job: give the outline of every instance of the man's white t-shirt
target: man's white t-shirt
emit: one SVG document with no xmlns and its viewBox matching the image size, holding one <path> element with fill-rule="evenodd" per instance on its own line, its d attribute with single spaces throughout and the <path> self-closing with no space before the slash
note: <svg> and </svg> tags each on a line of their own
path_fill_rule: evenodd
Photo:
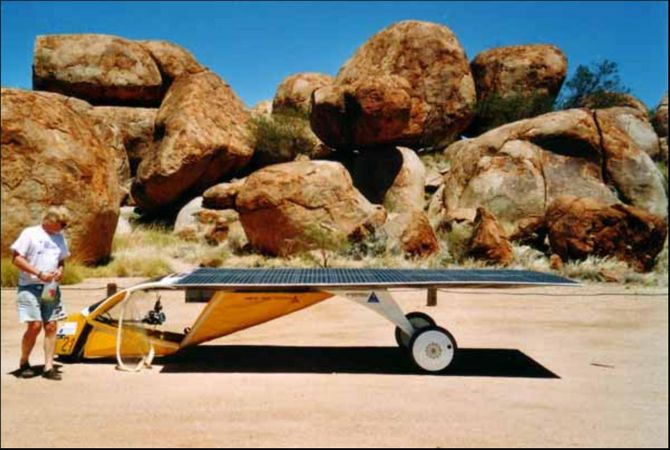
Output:
<svg viewBox="0 0 670 450">
<path fill-rule="evenodd" d="M 65 239 L 62 233 L 56 233 L 51 235 L 45 231 L 41 225 L 25 228 L 17 240 L 11 245 L 11 249 L 27 259 L 30 264 L 40 271 L 45 272 L 53 272 L 58 268 L 59 262 L 69 256 L 69 250 Z M 20 286 L 44 283 L 35 276 L 20 270 L 19 281 Z"/>
</svg>

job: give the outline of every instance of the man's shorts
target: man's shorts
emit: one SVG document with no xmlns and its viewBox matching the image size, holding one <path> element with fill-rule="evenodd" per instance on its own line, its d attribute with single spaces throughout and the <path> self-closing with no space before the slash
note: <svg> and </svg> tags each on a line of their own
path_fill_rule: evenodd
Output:
<svg viewBox="0 0 670 450">
<path fill-rule="evenodd" d="M 18 290 L 17 303 L 20 322 L 40 321 L 43 322 L 57 321 L 66 317 L 61 298 L 60 287 L 58 290 L 57 295 L 55 300 L 47 302 L 41 300 L 42 291 L 45 286 L 41 284 L 19 286 Z"/>
</svg>

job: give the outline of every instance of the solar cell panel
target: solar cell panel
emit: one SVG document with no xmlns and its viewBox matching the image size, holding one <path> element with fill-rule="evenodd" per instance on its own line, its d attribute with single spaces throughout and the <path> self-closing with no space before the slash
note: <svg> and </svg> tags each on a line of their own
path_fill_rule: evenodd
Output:
<svg viewBox="0 0 670 450">
<path fill-rule="evenodd" d="M 552 274 L 520 270 L 504 270 L 486 269 L 468 270 L 464 269 L 452 270 L 408 269 L 307 269 L 291 268 L 269 269 L 225 269 L 199 268 L 177 279 L 174 284 L 180 286 L 203 286 L 254 287 L 348 287 L 393 286 L 397 287 L 466 285 L 489 284 L 513 285 L 517 284 L 530 285 L 575 285 L 574 281 Z"/>
</svg>

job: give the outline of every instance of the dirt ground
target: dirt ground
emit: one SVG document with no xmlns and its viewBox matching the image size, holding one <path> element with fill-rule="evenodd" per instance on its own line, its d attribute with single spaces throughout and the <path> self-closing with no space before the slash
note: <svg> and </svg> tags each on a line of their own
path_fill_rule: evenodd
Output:
<svg viewBox="0 0 670 450">
<path fill-rule="evenodd" d="M 439 291 L 437 307 L 427 307 L 424 291 L 393 291 L 404 311 L 426 311 L 456 336 L 460 350 L 447 375 L 418 375 L 395 345 L 393 326 L 376 314 L 342 298 L 334 298 L 300 312 L 218 340 L 177 357 L 155 361 L 154 368 L 138 373 L 117 372 L 114 361 L 62 364 L 63 380 L 19 379 L 11 373 L 17 368 L 22 327 L 18 325 L 14 290 L 2 290 L 1 387 L 2 447 L 454 447 L 634 447 L 668 447 L 668 311 L 667 290 L 600 284 L 575 288 L 453 289 Z M 104 296 L 106 280 L 90 280 L 63 291 L 69 311 L 79 310 Z M 166 311 L 171 303 L 173 313 L 193 316 L 196 305 L 183 303 L 183 294 L 165 297 Z M 33 365 L 42 364 L 41 337 L 31 359 Z M 132 280 L 118 279 L 119 286 L 132 285 Z"/>
</svg>

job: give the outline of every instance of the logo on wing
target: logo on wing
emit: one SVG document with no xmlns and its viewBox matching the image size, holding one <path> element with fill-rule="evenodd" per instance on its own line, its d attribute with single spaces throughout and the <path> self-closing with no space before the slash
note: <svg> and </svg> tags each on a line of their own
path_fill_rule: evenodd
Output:
<svg viewBox="0 0 670 450">
<path fill-rule="evenodd" d="M 368 298 L 367 301 L 367 303 L 372 304 L 376 304 L 380 303 L 380 301 L 376 295 L 375 292 L 372 292 Z"/>
</svg>

